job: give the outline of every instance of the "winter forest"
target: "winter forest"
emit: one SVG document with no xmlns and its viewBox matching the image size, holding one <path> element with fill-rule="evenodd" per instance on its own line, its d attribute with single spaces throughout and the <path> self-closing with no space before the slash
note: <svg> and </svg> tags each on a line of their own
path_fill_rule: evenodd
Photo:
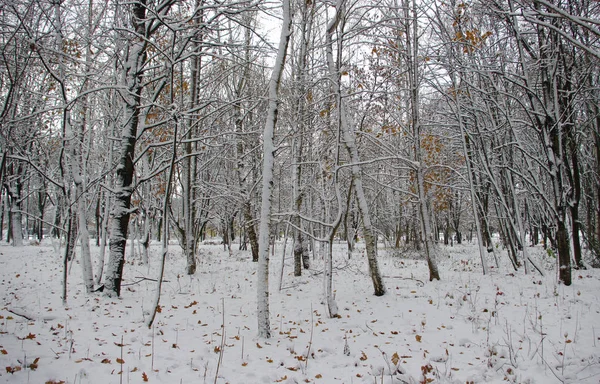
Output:
<svg viewBox="0 0 600 384">
<path fill-rule="evenodd" d="M 23 0 L 0 0 L 0 279 L 0 357 L 2 382 L 91 383 L 183 382 L 246 383 L 290 382 L 395 383 L 596 383 L 600 380 L 599 323 L 600 255 L 600 2 L 593 0 Z"/>
</svg>

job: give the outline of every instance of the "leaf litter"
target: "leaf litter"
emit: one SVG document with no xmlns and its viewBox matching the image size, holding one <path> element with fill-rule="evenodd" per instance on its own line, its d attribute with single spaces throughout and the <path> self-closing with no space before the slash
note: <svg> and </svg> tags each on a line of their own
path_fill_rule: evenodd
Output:
<svg viewBox="0 0 600 384">
<path fill-rule="evenodd" d="M 483 277 L 476 245 L 466 244 L 442 249 L 439 265 L 443 281 L 422 284 L 428 277 L 425 261 L 399 257 L 397 252 L 378 252 L 388 291 L 384 297 L 373 297 L 365 259 L 359 248 L 348 261 L 344 244 L 335 244 L 334 289 L 340 317 L 327 319 L 322 297 L 322 260 L 313 260 L 313 268 L 300 277 L 294 277 L 291 257 L 287 256 L 282 292 L 276 290 L 283 246 L 278 246 L 272 259 L 270 303 L 272 339 L 256 338 L 256 317 L 255 266 L 247 252 L 235 252 L 232 257 L 218 245 L 200 245 L 201 260 L 196 276 L 181 275 L 186 263 L 177 245 L 170 247 L 160 312 L 151 330 L 143 324 L 151 307 L 156 285 L 150 280 L 157 276 L 159 245 L 151 249 L 151 266 L 140 265 L 138 259 L 130 257 L 125 269 L 124 283 L 148 277 L 126 290 L 118 301 L 98 294 L 85 295 L 77 258 L 69 274 L 69 302 L 62 306 L 60 258 L 48 242 L 37 246 L 11 247 L 1 244 L 0 319 L 0 383 L 87 383 L 110 382 L 190 383 L 203 382 L 230 383 L 334 383 L 598 383 L 600 379 L 600 304 L 597 293 L 600 289 L 600 272 L 596 270 L 574 271 L 574 283 L 568 287 L 556 283 L 555 266 L 548 262 L 545 276 L 515 271 L 505 264 Z M 543 258 L 543 250 L 535 248 L 530 251 Z"/>
</svg>

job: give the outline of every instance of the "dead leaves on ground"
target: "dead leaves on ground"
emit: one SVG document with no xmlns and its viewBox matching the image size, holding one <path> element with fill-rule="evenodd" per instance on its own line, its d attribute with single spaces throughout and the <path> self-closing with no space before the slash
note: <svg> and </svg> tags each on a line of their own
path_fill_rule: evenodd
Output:
<svg viewBox="0 0 600 384">
<path fill-rule="evenodd" d="M 22 370 L 23 369 L 22 364 L 20 365 L 10 366 L 6 366 L 6 372 L 9 373 L 13 374 Z M 38 367 L 38 365 L 40 358 L 38 357 L 34 359 L 34 361 L 30 364 L 25 367 L 29 369 L 35 371 Z"/>
<path fill-rule="evenodd" d="M 27 339 L 32 340 L 36 338 L 36 335 L 32 333 L 29 333 L 28 335 L 22 338 L 20 338 L 18 337 L 19 340 L 25 340 Z"/>
<path fill-rule="evenodd" d="M 19 366 L 7 366 L 6 368 L 6 372 L 9 373 L 13 374 L 22 370 L 23 369 Z"/>
</svg>

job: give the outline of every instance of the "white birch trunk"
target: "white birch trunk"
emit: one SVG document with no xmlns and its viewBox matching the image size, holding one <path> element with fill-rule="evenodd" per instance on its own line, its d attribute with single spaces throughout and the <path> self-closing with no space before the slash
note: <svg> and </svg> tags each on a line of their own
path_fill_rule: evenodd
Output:
<svg viewBox="0 0 600 384">
<path fill-rule="evenodd" d="M 278 114 L 278 96 L 279 86 L 285 63 L 287 48 L 291 33 L 291 21 L 290 0 L 282 0 L 283 10 L 283 19 L 278 50 L 275 62 L 269 83 L 269 91 L 268 95 L 269 101 L 267 116 L 263 134 L 263 172 L 260 219 L 259 240 L 259 258 L 257 274 L 257 308 L 258 336 L 262 338 L 269 338 L 271 335 L 269 315 L 269 246 L 270 220 L 272 200 L 274 155 L 275 149 L 273 141 Z"/>
</svg>

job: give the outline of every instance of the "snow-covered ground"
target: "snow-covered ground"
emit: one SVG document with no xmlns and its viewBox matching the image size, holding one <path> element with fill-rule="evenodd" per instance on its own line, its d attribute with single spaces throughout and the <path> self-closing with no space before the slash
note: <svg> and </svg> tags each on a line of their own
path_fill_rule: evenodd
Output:
<svg viewBox="0 0 600 384">
<path fill-rule="evenodd" d="M 388 291 L 384 297 L 373 297 L 364 252 L 359 248 L 350 261 L 345 258 L 344 245 L 336 245 L 334 285 L 341 318 L 327 319 L 322 302 L 322 261 L 314 260 L 312 269 L 299 278 L 292 276 L 292 259 L 286 259 L 282 291 L 278 290 L 283 243 L 279 244 L 271 261 L 271 340 L 256 339 L 256 269 L 247 252 L 234 251 L 232 257 L 218 245 L 200 245 L 201 263 L 193 278 L 184 274 L 185 261 L 177 245 L 171 245 L 160 310 L 152 330 L 143 325 L 153 299 L 156 283 L 150 280 L 157 276 L 159 247 L 153 248 L 150 268 L 133 261 L 127 263 L 121 299 L 84 294 L 78 259 L 71 265 L 68 306 L 61 304 L 61 258 L 50 243 L 37 246 L 0 246 L 0 383 L 332 383 L 600 383 L 600 270 L 575 271 L 572 287 L 558 286 L 553 261 L 545 259 L 546 275 L 515 273 L 506 263 L 483 277 L 475 244 L 442 248 L 439 261 L 443 281 L 430 283 L 424 261 L 390 255 L 380 248 L 380 265 Z M 543 250 L 528 248 L 540 261 Z"/>
</svg>

